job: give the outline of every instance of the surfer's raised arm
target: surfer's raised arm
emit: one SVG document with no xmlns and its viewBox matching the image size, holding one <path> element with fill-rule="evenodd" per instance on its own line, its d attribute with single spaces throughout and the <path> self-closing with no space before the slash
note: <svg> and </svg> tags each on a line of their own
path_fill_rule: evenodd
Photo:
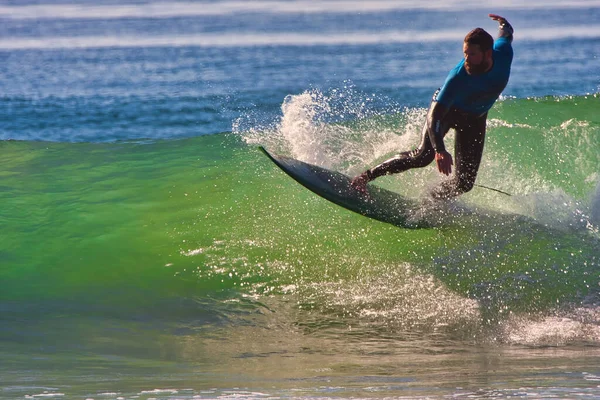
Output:
<svg viewBox="0 0 600 400">
<path fill-rule="evenodd" d="M 512 42 L 514 30 L 510 23 L 503 17 L 496 14 L 489 14 L 488 16 L 499 23 L 499 26 L 498 37 L 503 37 L 508 38 Z"/>
</svg>

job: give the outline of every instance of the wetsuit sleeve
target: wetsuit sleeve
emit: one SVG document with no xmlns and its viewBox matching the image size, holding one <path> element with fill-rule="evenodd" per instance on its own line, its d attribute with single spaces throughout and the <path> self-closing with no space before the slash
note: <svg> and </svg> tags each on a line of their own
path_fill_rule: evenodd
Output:
<svg viewBox="0 0 600 400">
<path fill-rule="evenodd" d="M 444 137 L 443 120 L 450 109 L 438 101 L 434 101 L 428 114 L 427 125 L 428 123 L 428 133 L 429 139 L 436 153 L 445 152 Z"/>
<path fill-rule="evenodd" d="M 507 63 L 509 68 L 512 61 L 513 55 L 512 45 L 513 35 L 514 30 L 511 25 L 504 19 L 499 21 L 499 31 L 498 33 L 499 37 L 495 41 L 493 46 L 494 50 L 500 56 L 494 59 L 496 63 L 496 61 L 502 64 Z"/>
<path fill-rule="evenodd" d="M 444 139 L 445 131 L 443 121 L 449 111 L 453 106 L 461 86 L 458 74 L 464 62 L 464 59 L 449 73 L 443 86 L 435 95 L 427 117 L 428 137 L 436 153 L 445 152 Z"/>
</svg>

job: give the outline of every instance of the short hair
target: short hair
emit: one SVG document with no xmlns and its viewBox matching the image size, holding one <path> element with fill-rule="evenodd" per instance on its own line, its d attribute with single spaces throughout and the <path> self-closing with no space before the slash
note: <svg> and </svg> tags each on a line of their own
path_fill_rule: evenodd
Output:
<svg viewBox="0 0 600 400">
<path fill-rule="evenodd" d="M 476 28 L 471 31 L 465 36 L 464 42 L 470 44 L 475 44 L 480 46 L 481 51 L 485 52 L 493 47 L 494 41 L 493 37 L 487 32 L 481 28 Z"/>
</svg>

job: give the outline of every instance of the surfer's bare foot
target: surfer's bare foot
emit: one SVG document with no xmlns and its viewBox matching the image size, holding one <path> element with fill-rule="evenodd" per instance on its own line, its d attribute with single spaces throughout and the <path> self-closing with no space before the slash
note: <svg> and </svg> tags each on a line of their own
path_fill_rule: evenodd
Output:
<svg viewBox="0 0 600 400">
<path fill-rule="evenodd" d="M 368 194 L 367 188 L 367 184 L 369 180 L 367 175 L 366 172 L 364 173 L 359 175 L 353 178 L 351 182 L 351 186 L 356 190 L 364 194 Z"/>
</svg>

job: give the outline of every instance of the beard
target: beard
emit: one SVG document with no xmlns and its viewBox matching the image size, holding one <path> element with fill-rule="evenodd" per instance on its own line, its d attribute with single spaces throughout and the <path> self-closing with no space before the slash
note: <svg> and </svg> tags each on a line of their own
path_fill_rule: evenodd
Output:
<svg viewBox="0 0 600 400">
<path fill-rule="evenodd" d="M 489 67 L 489 63 L 482 61 L 481 63 L 477 64 L 467 64 L 466 61 L 464 65 L 468 74 L 473 75 L 478 75 L 482 74 L 487 71 Z"/>
</svg>

